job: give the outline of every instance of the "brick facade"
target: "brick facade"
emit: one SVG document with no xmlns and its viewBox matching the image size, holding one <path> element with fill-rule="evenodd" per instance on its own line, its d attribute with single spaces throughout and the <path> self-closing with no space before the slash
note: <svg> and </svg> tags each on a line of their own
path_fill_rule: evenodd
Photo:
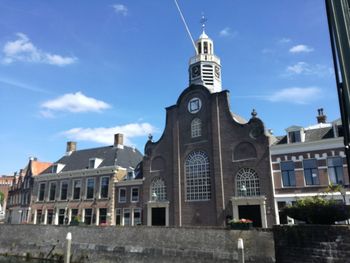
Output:
<svg viewBox="0 0 350 263">
<path fill-rule="evenodd" d="M 214 225 L 223 226 L 227 217 L 241 218 L 234 209 L 240 207 L 242 199 L 247 204 L 252 204 L 265 206 L 261 216 L 266 218 L 265 226 L 272 226 L 275 222 L 274 206 L 269 154 L 269 139 L 264 132 L 264 125 L 255 115 L 246 123 L 238 122 L 237 118 L 230 111 L 228 99 L 228 90 L 216 93 L 210 93 L 206 87 L 199 85 L 192 85 L 182 92 L 175 106 L 167 107 L 166 118 L 166 126 L 160 139 L 156 142 L 149 141 L 145 147 L 145 156 L 143 162 L 143 171 L 144 181 L 143 190 L 144 210 L 151 209 L 155 206 L 151 199 L 150 187 L 154 178 L 159 177 L 164 180 L 166 187 L 167 199 L 164 207 L 168 207 L 169 225 L 173 226 L 206 225 Z M 185 163 L 190 154 L 198 151 L 203 152 L 208 156 L 209 166 L 211 199 L 207 200 L 186 201 L 186 174 Z M 245 197 L 240 196 L 236 187 L 236 174 L 243 168 L 250 168 L 256 171 L 260 186 L 260 197 L 255 196 Z M 191 134 L 191 122 L 196 118 L 201 119 L 201 135 L 193 138 Z M 199 98 L 201 102 L 201 108 L 196 114 L 189 113 L 188 104 L 192 98 Z M 144 219 L 150 224 L 151 219 L 146 217 L 151 213 L 147 212 Z M 258 203 L 253 202 L 256 197 Z M 163 206 L 160 201 L 158 206 Z"/>
</svg>

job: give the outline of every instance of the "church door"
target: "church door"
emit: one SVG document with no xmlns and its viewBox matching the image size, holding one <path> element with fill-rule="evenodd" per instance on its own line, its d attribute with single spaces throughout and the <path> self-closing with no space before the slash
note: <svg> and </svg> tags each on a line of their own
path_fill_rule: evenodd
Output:
<svg viewBox="0 0 350 263">
<path fill-rule="evenodd" d="M 239 205 L 238 208 L 239 215 L 239 219 L 248 219 L 253 221 L 253 226 L 256 227 L 262 227 L 261 214 L 260 209 L 260 205 Z"/>
<path fill-rule="evenodd" d="M 160 208 L 152 208 L 152 226 L 165 226 L 166 224 L 166 208 L 162 207 Z"/>
</svg>

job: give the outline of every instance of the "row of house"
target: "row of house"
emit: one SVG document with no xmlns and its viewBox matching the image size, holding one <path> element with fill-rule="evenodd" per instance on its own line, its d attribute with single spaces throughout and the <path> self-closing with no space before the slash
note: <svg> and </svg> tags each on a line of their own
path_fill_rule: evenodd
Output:
<svg viewBox="0 0 350 263">
<path fill-rule="evenodd" d="M 137 149 L 123 145 L 123 134 L 115 134 L 114 145 L 98 148 L 78 150 L 75 142 L 68 142 L 65 155 L 54 163 L 44 163 L 34 159 L 30 160 L 25 172 L 11 188 L 7 204 L 7 219 L 8 223 L 64 224 L 79 221 L 89 225 L 116 225 L 133 226 L 141 224 L 151 226 L 225 226 L 228 219 L 250 218 L 256 227 L 270 227 L 275 224 L 286 223 L 287 219 L 279 216 L 279 209 L 301 197 L 324 193 L 330 183 L 344 186 L 342 193 L 333 193 L 332 197 L 348 203 L 348 173 L 342 135 L 342 126 L 339 120 L 328 123 L 322 109 L 318 111 L 317 124 L 309 127 L 292 126 L 286 129 L 286 135 L 276 137 L 267 130 L 254 109 L 248 121 L 230 110 L 229 90 L 222 90 L 220 58 L 214 54 L 214 44 L 204 30 L 195 44 L 198 52 L 189 60 L 189 86 L 179 96 L 175 104 L 166 108 L 166 121 L 163 133 L 157 142 L 150 135 L 142 155 Z"/>
<path fill-rule="evenodd" d="M 143 175 L 143 168 L 142 155 L 138 150 L 123 145 L 123 135 L 117 133 L 113 146 L 82 150 L 77 150 L 75 142 L 68 142 L 66 154 L 55 163 L 41 162 L 31 157 L 28 164 L 16 177 L 6 178 L 9 188 L 9 197 L 7 201 L 7 223 L 61 224 L 69 224 L 74 217 L 88 225 L 128 225 L 132 226 L 144 224 L 153 225 L 170 225 L 169 206 L 169 200 L 165 182 L 158 174 L 163 169 L 160 163 L 154 162 L 151 172 L 156 174 L 149 185 L 148 189 L 144 189 L 146 179 Z M 322 114 L 322 119 L 315 125 L 307 127 L 292 126 L 286 129 L 286 135 L 274 138 L 274 142 L 270 147 L 272 172 L 274 188 L 274 199 L 278 210 L 294 202 L 299 198 L 324 194 L 332 195 L 333 198 L 350 203 L 348 188 L 349 183 L 348 172 L 344 150 L 341 124 L 339 120 L 328 123 L 324 120 L 326 116 Z M 344 192 L 326 193 L 329 184 L 344 186 Z M 253 196 L 254 186 L 246 184 L 244 196 Z M 287 218 L 278 215 L 275 223 L 288 223 Z"/>
</svg>

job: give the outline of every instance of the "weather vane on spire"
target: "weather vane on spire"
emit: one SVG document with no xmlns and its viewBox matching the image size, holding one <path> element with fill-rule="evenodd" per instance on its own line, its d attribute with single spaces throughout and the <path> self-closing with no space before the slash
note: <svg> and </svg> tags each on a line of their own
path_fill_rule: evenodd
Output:
<svg viewBox="0 0 350 263">
<path fill-rule="evenodd" d="M 200 24 L 201 22 L 203 33 L 205 30 L 205 25 L 206 27 L 205 23 L 207 22 L 207 18 L 205 17 L 203 12 L 202 11 L 202 16 L 200 20 Z"/>
</svg>

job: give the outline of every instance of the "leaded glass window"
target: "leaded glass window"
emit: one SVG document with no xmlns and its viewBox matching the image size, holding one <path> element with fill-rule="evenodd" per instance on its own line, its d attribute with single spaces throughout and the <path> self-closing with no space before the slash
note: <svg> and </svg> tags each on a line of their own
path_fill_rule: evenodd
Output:
<svg viewBox="0 0 350 263">
<path fill-rule="evenodd" d="M 238 171 L 238 172 L 236 176 L 236 183 L 238 196 L 259 196 L 260 194 L 260 184 L 258 176 L 255 170 L 254 170 L 250 168 L 243 168 Z"/>
<path fill-rule="evenodd" d="M 186 189 L 186 201 L 203 201 L 211 199 L 211 191 L 210 172 L 209 161 L 208 157 L 206 153 L 202 151 L 195 151 L 190 154 L 187 158 L 185 162 Z"/>
<path fill-rule="evenodd" d="M 155 201 L 163 201 L 167 200 L 166 187 L 164 180 L 159 177 L 156 177 L 153 181 L 152 180 L 150 192 L 151 194 L 150 200 Z"/>
<path fill-rule="evenodd" d="M 191 125 L 191 137 L 193 138 L 202 136 L 201 135 L 201 120 L 198 118 L 196 118 L 192 120 Z"/>
</svg>

